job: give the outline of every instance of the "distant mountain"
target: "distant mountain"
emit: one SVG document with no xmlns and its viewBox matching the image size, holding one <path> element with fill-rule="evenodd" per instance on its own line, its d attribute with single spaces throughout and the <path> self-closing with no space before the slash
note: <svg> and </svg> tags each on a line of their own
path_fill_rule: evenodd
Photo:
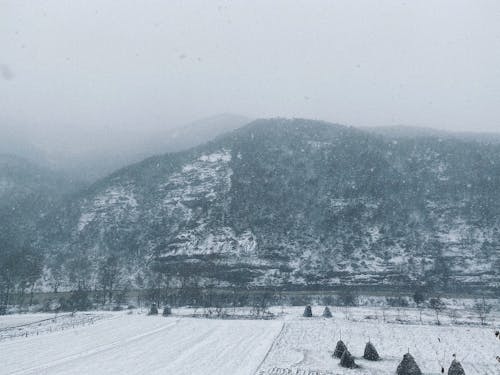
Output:
<svg viewBox="0 0 500 375">
<path fill-rule="evenodd" d="M 173 129 L 168 129 L 150 134 L 146 133 L 139 136 L 133 136 L 129 134 L 117 134 L 113 142 L 105 147 L 99 146 L 94 149 L 90 148 L 85 151 L 76 152 L 71 149 L 51 156 L 54 167 L 62 170 L 76 178 L 89 182 L 93 182 L 127 165 L 138 162 L 154 155 L 182 151 L 207 142 L 226 132 L 236 129 L 251 121 L 248 117 L 230 114 L 221 114 L 193 122 Z"/>
<path fill-rule="evenodd" d="M 65 195 L 76 190 L 81 187 L 69 180 L 63 175 L 37 165 L 32 162 L 14 155 L 0 154 L 0 246 L 8 240 L 9 244 L 23 245 L 35 239 L 38 232 L 38 225 L 47 213 L 52 211 L 58 206 Z"/>
<path fill-rule="evenodd" d="M 198 120 L 175 129 L 157 133 L 147 139 L 144 143 L 148 148 L 149 156 L 159 154 L 163 154 L 167 152 L 176 152 L 185 150 L 203 144 L 216 138 L 221 135 L 239 128 L 251 122 L 252 119 L 239 115 L 225 113 L 227 114 L 220 114 Z"/>
<path fill-rule="evenodd" d="M 436 137 L 404 137 L 396 141 L 353 128 L 309 120 L 270 119 L 256 121 L 205 144 L 186 151 L 156 156 L 122 169 L 99 181 L 78 195 L 47 219 L 39 242 L 57 267 L 67 283 L 80 279 L 96 283 L 98 266 L 112 255 L 116 257 L 129 281 L 138 286 L 154 269 L 181 283 L 187 279 L 209 285 L 285 285 L 323 287 L 345 284 L 379 287 L 406 287 L 412 284 L 428 283 L 441 290 L 491 288 L 500 282 L 500 145 Z"/>
</svg>

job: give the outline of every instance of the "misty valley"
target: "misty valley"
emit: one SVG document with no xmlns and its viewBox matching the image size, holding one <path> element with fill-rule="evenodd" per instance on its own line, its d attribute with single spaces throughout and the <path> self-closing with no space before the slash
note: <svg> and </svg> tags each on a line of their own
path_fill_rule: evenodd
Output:
<svg viewBox="0 0 500 375">
<path fill-rule="evenodd" d="M 314 0 L 105 0 L 0 1 L 0 375 L 500 375 L 500 1 Z"/>
</svg>

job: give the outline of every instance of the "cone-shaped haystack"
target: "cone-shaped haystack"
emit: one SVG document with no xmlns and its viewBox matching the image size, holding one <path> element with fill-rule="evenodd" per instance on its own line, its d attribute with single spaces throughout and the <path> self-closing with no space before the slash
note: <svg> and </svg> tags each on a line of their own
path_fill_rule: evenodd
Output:
<svg viewBox="0 0 500 375">
<path fill-rule="evenodd" d="M 363 358 L 364 358 L 371 361 L 378 361 L 380 358 L 378 353 L 374 346 L 371 342 L 368 342 L 365 347 Z"/>
<path fill-rule="evenodd" d="M 448 371 L 448 375 L 465 375 L 465 372 L 460 362 L 455 359 L 452 362 Z"/>
<path fill-rule="evenodd" d="M 339 340 L 336 345 L 335 352 L 334 350 L 333 356 L 337 358 L 341 358 L 345 350 L 346 352 L 347 348 L 343 341 L 341 340 Z"/>
<path fill-rule="evenodd" d="M 332 316 L 332 314 L 328 306 L 326 306 L 323 311 L 322 316 L 326 318 L 331 318 Z"/>
<path fill-rule="evenodd" d="M 306 305 L 303 315 L 305 317 L 312 317 L 312 310 L 310 305 L 308 305 L 307 307 Z"/>
<path fill-rule="evenodd" d="M 411 354 L 409 353 L 408 353 L 404 355 L 403 359 L 397 368 L 397 375 L 422 375 L 422 373 L 415 360 Z"/>
<path fill-rule="evenodd" d="M 157 304 L 152 304 L 150 310 L 148 314 L 151 315 L 157 315 L 158 313 L 158 309 L 156 305 Z"/>
<path fill-rule="evenodd" d="M 342 355 L 341 358 L 340 362 L 340 366 L 347 368 L 353 369 L 358 367 L 355 363 L 354 358 L 347 349 L 346 349 Z"/>
<path fill-rule="evenodd" d="M 165 306 L 163 310 L 162 316 L 163 314 L 163 316 L 167 316 L 171 315 L 171 307 L 169 306 Z"/>
</svg>

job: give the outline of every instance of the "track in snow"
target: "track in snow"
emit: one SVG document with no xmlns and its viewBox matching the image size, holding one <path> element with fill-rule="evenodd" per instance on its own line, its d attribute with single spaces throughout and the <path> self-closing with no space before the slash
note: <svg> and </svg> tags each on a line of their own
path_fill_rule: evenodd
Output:
<svg viewBox="0 0 500 375">
<path fill-rule="evenodd" d="M 233 374 L 250 375 L 254 374 L 283 324 L 277 321 L 227 320 L 207 320 L 203 319 L 150 317 L 142 315 L 121 315 L 111 319 L 101 321 L 92 326 L 82 327 L 69 330 L 25 338 L 19 338 L 0 343 L 0 352 L 5 359 L 2 374 L 15 375 L 48 374 L 52 375 L 101 374 L 111 375 L 118 374 L 158 374 L 173 373 L 177 375 L 216 374 Z"/>
<path fill-rule="evenodd" d="M 97 320 L 94 324 L 50 332 L 0 341 L 1 375 L 84 375 L 89 374 L 102 375 L 168 374 L 183 375 L 285 375 L 312 374 L 384 375 L 394 373 L 403 354 L 409 349 L 425 374 L 438 374 L 442 363 L 447 369 L 454 352 L 461 361 L 467 374 L 497 375 L 499 368 L 496 359 L 498 343 L 493 334 L 494 325 L 486 327 L 470 325 L 448 325 L 438 326 L 414 322 L 406 324 L 385 323 L 372 317 L 378 311 L 370 308 L 349 309 L 348 314 L 342 309 L 332 309 L 335 318 L 301 318 L 302 308 L 291 308 L 276 320 L 231 320 L 199 319 L 188 317 L 192 310 L 179 311 L 184 317 L 179 316 L 166 318 L 159 316 L 152 317 L 138 314 L 108 313 L 105 319 Z M 340 334 L 362 368 L 355 370 L 346 370 L 339 367 L 337 359 L 332 359 L 331 354 Z M 365 344 L 369 339 L 374 343 L 382 358 L 380 362 L 369 362 L 361 358 Z M 14 317 L 8 321 L 22 320 Z"/>
<path fill-rule="evenodd" d="M 424 374 L 440 374 L 441 365 L 447 370 L 455 353 L 465 369 L 466 374 L 491 375 L 500 375 L 500 368 L 495 359 L 498 349 L 498 344 L 491 327 L 465 326 L 437 326 L 414 324 L 386 324 L 373 321 L 356 321 L 346 320 L 342 314 L 334 310 L 334 319 L 327 319 L 319 317 L 309 318 L 300 318 L 301 309 L 294 309 L 295 314 L 289 314 L 283 332 L 277 339 L 268 355 L 258 371 L 258 375 L 306 375 L 310 374 L 321 375 L 327 374 L 372 375 L 381 375 L 394 374 L 403 354 L 410 350 Z M 361 368 L 354 370 L 339 367 L 339 360 L 331 357 L 337 341 L 340 335 Z M 365 344 L 369 340 L 373 342 L 383 360 L 375 362 L 362 359 Z M 365 309 L 366 314 L 371 310 Z"/>
</svg>

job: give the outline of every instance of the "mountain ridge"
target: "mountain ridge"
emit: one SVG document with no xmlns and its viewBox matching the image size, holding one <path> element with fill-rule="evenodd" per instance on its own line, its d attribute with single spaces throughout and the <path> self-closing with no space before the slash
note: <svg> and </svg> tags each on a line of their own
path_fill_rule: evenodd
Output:
<svg viewBox="0 0 500 375">
<path fill-rule="evenodd" d="M 131 283 L 145 278 L 152 268 L 178 281 L 188 276 L 205 285 L 324 285 L 399 285 L 433 283 L 439 288 L 494 287 L 498 281 L 498 273 L 494 266 L 498 250 L 498 191 L 500 158 L 497 146 L 464 141 L 432 139 L 411 139 L 393 142 L 354 128 L 301 119 L 278 119 L 258 120 L 205 144 L 183 152 L 156 156 L 120 170 L 93 185 L 58 214 L 58 228 L 40 241 L 52 259 L 63 258 L 62 269 L 81 258 L 90 259 L 87 270 L 80 269 L 82 279 L 95 281 L 99 262 L 111 255 L 117 256 Z"/>
<path fill-rule="evenodd" d="M 496 144 L 500 143 L 500 132 L 486 132 L 464 131 L 453 131 L 435 128 L 401 125 L 393 125 L 395 126 L 359 127 L 359 129 L 389 138 L 406 138 L 429 137 L 438 137 L 448 139 L 459 139 L 469 141 L 475 141 L 485 143 L 491 143 Z"/>
</svg>

